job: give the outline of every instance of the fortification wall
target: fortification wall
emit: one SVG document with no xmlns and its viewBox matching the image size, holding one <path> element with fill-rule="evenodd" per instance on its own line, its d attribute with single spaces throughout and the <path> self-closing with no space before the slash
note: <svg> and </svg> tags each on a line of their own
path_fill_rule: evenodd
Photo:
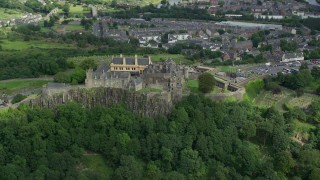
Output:
<svg viewBox="0 0 320 180">
<path fill-rule="evenodd" d="M 123 89 L 107 88 L 92 88 L 90 89 L 78 88 L 69 90 L 63 93 L 57 94 L 51 96 L 47 96 L 43 95 L 36 99 L 31 100 L 25 103 L 29 103 L 32 107 L 36 106 L 44 108 L 56 109 L 57 105 L 66 103 L 72 101 L 80 103 L 90 108 L 100 105 L 110 107 L 115 104 L 123 104 L 129 109 L 141 116 L 151 117 L 155 117 L 159 115 L 164 115 L 169 113 L 173 106 L 172 102 L 156 97 L 148 97 L 147 95 L 135 92 L 128 91 Z"/>
</svg>

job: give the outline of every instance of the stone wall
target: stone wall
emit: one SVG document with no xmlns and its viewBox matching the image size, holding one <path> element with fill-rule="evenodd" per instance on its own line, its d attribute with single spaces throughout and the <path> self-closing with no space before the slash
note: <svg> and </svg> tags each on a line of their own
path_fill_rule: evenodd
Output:
<svg viewBox="0 0 320 180">
<path fill-rule="evenodd" d="M 40 96 L 39 98 L 31 100 L 25 103 L 29 103 L 31 107 L 37 106 L 47 108 L 56 109 L 57 105 L 66 103 L 72 101 L 80 103 L 90 108 L 100 105 L 110 107 L 115 104 L 123 104 L 129 109 L 141 116 L 150 117 L 155 117 L 159 115 L 165 115 L 169 113 L 173 106 L 172 102 L 169 102 L 164 99 L 155 96 L 149 97 L 145 94 L 134 92 L 128 91 L 123 89 L 107 88 L 92 88 L 90 89 L 78 88 L 76 89 L 72 89 L 60 94 L 56 94 L 51 96 Z"/>
</svg>

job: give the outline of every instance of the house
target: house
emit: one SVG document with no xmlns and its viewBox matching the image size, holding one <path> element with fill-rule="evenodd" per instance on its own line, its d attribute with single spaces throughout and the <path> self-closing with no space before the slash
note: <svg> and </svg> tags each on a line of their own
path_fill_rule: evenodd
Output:
<svg viewBox="0 0 320 180">
<path fill-rule="evenodd" d="M 302 52 L 300 53 L 289 53 L 283 54 L 281 62 L 285 62 L 296 61 L 300 61 L 304 60 L 304 56 Z"/>
<path fill-rule="evenodd" d="M 176 43 L 178 41 L 186 40 L 190 38 L 190 35 L 186 33 L 184 34 L 168 34 L 168 43 Z"/>
<path fill-rule="evenodd" d="M 158 48 L 158 44 L 161 43 L 161 36 L 159 35 L 139 35 L 138 38 L 140 45 L 140 47 L 145 47 Z"/>
<path fill-rule="evenodd" d="M 244 51 L 249 50 L 251 50 L 253 48 L 253 44 L 251 40 L 246 40 L 248 41 L 236 41 L 233 45 L 233 49 L 237 51 L 244 50 Z"/>
<path fill-rule="evenodd" d="M 210 4 L 213 5 L 218 5 L 219 4 L 219 0 L 210 0 Z"/>
<path fill-rule="evenodd" d="M 226 61 L 231 59 L 230 55 L 228 54 L 230 53 L 224 52 L 223 55 L 223 61 Z"/>
</svg>

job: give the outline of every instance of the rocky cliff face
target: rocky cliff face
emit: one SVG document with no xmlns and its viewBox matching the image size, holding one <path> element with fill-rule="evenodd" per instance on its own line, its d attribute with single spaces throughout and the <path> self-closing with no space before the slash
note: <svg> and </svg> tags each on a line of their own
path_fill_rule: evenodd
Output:
<svg viewBox="0 0 320 180">
<path fill-rule="evenodd" d="M 107 88 L 99 88 L 83 89 L 77 88 L 79 89 L 72 89 L 61 94 L 57 94 L 50 96 L 42 96 L 29 102 L 32 107 L 37 106 L 54 109 L 57 105 L 62 104 L 72 101 L 80 103 L 90 108 L 100 105 L 110 107 L 115 104 L 123 104 L 129 109 L 138 114 L 142 116 L 151 117 L 168 114 L 173 106 L 171 102 L 155 97 L 148 97 L 147 95 L 129 91 L 121 89 Z"/>
</svg>

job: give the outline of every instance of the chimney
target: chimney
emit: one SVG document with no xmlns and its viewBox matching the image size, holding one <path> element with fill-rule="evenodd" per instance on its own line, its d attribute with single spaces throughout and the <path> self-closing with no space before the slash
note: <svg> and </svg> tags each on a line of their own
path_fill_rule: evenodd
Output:
<svg viewBox="0 0 320 180">
<path fill-rule="evenodd" d="M 135 57 L 135 65 L 138 65 L 138 58 L 136 54 Z"/>
</svg>

